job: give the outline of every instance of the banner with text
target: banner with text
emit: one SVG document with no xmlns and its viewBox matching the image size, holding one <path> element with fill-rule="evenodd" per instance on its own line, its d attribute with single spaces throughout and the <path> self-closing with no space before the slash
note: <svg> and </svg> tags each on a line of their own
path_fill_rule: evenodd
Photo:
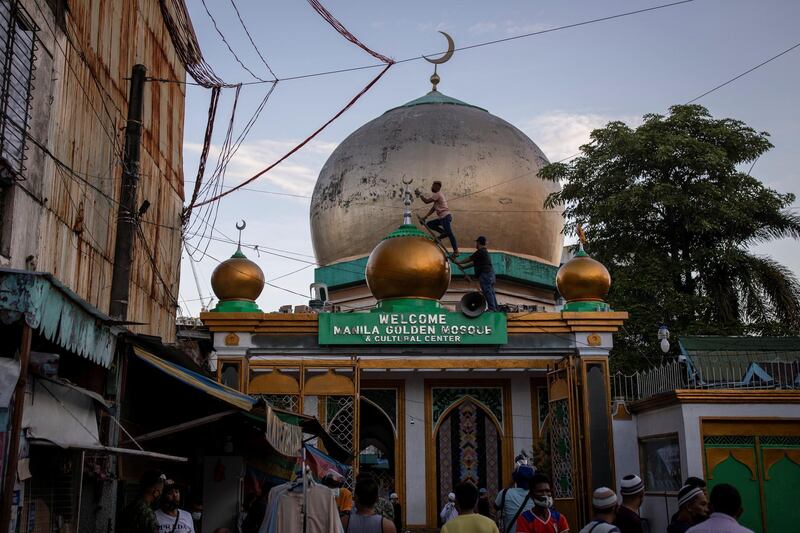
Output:
<svg viewBox="0 0 800 533">
<path fill-rule="evenodd" d="M 460 313 L 443 310 L 432 311 L 341 313 L 319 313 L 319 343 L 323 345 L 330 344 L 360 345 L 405 344 L 486 344 L 501 345 L 507 343 L 507 326 L 505 313 L 487 312 L 475 318 L 469 318 Z"/>
</svg>

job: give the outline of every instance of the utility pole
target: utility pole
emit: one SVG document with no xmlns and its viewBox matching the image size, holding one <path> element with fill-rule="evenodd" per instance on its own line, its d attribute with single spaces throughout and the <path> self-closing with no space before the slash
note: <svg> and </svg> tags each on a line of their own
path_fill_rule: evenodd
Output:
<svg viewBox="0 0 800 533">
<path fill-rule="evenodd" d="M 131 264 L 137 221 L 137 191 L 139 179 L 142 126 L 143 97 L 146 69 L 145 65 L 137 64 L 132 69 L 128 106 L 128 116 L 125 132 L 123 169 L 120 199 L 118 210 L 109 314 L 113 319 L 123 321 L 127 320 Z"/>
<path fill-rule="evenodd" d="M 23 320 L 21 339 L 19 351 L 20 370 L 19 377 L 14 390 L 11 417 L 10 429 L 8 433 L 8 452 L 5 475 L 2 485 L 2 501 L 0 509 L 0 531 L 8 532 L 11 524 L 11 511 L 19 457 L 19 444 L 30 354 L 32 337 L 32 329 Z"/>
<path fill-rule="evenodd" d="M 138 225 L 137 192 L 139 177 L 142 129 L 143 99 L 146 71 L 146 66 L 137 63 L 132 70 L 128 103 L 128 116 L 125 131 L 123 166 L 120 200 L 118 211 L 109 314 L 113 320 L 127 321 L 133 248 Z M 125 377 L 127 373 L 127 346 L 121 335 L 116 350 L 115 363 L 107 379 L 113 383 L 113 394 L 114 406 L 111 413 L 117 420 L 121 417 Z M 113 531 L 116 512 L 116 480 L 104 487 L 100 500 L 108 503 L 108 530 Z M 108 429 L 108 441 L 110 446 L 117 446 L 119 442 L 119 427 L 111 422 Z M 113 472 L 118 468 L 116 456 L 112 456 L 110 466 Z"/>
</svg>

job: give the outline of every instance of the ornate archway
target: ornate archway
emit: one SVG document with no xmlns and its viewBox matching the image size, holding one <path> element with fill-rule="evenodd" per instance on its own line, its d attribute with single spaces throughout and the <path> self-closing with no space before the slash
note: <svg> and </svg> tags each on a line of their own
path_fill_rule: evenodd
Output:
<svg viewBox="0 0 800 533">
<path fill-rule="evenodd" d="M 502 430 L 493 414 L 480 402 L 466 396 L 452 405 L 443 413 L 435 430 L 435 455 L 437 508 L 441 508 L 447 500 L 447 496 L 459 482 L 469 481 L 481 488 L 486 488 L 489 494 L 496 494 L 502 487 Z"/>
<path fill-rule="evenodd" d="M 359 424 L 359 472 L 370 471 L 378 481 L 380 488 L 380 496 L 388 498 L 389 494 L 396 491 L 396 431 L 393 423 L 388 414 L 378 405 L 368 398 L 361 396 L 359 406 L 360 411 Z"/>
</svg>

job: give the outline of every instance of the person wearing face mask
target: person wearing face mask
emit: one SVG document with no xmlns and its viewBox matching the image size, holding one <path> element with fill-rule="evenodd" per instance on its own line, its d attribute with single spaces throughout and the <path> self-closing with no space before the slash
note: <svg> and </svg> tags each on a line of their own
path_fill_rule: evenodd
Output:
<svg viewBox="0 0 800 533">
<path fill-rule="evenodd" d="M 195 524 L 195 529 L 196 531 L 200 529 L 199 524 L 202 519 L 202 515 L 203 507 L 201 503 L 196 501 L 190 506 L 192 519 Z"/>
<path fill-rule="evenodd" d="M 140 492 L 138 498 L 126 508 L 120 523 L 120 530 L 124 533 L 159 533 L 159 526 L 152 506 L 161 496 L 166 478 L 159 470 L 148 470 L 142 477 L 139 484 Z"/>
<path fill-rule="evenodd" d="M 159 533 L 195 533 L 192 517 L 189 512 L 179 509 L 181 494 L 179 487 L 172 480 L 168 480 L 164 483 L 164 487 L 160 502 L 160 508 L 155 511 L 155 516 L 158 523 L 158 529 Z"/>
<path fill-rule="evenodd" d="M 550 483 L 546 476 L 539 474 L 535 474 L 530 482 L 529 496 L 534 505 L 532 509 L 522 512 L 516 520 L 516 533 L 563 533 L 569 531 L 569 526 L 565 517 L 552 508 L 554 504 Z"/>
</svg>

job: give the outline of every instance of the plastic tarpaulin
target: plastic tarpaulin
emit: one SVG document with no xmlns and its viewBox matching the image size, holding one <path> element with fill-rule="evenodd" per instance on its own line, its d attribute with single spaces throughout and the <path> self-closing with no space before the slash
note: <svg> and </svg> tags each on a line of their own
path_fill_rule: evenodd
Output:
<svg viewBox="0 0 800 533">
<path fill-rule="evenodd" d="M 105 367 L 110 368 L 115 348 L 117 334 L 122 330 L 111 325 L 111 319 L 79 297 L 50 274 L 0 268 L 0 321 L 9 324 L 22 320 L 48 340 L 67 350 Z"/>
<path fill-rule="evenodd" d="M 27 439 L 48 441 L 63 448 L 85 448 L 89 449 L 101 447 L 98 428 L 95 400 L 91 395 L 85 394 L 76 387 L 67 386 L 51 381 L 35 380 L 33 390 L 26 393 L 22 424 Z"/>
</svg>

